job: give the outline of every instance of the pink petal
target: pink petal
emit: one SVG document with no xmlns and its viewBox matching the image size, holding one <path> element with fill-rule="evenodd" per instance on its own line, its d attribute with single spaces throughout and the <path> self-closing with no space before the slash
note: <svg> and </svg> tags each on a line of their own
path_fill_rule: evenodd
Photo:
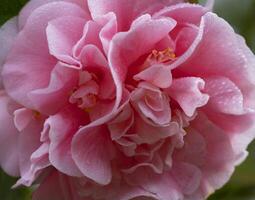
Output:
<svg viewBox="0 0 255 200">
<path fill-rule="evenodd" d="M 16 36 L 17 36 L 18 32 L 17 22 L 17 18 L 13 18 L 9 20 L 0 28 L 0 47 L 1 45 L 0 54 L 0 73 L 2 72 L 2 68 L 4 64 L 6 58 L 12 46 Z M 2 79 L 2 77 L 0 77 L 0 89 L 3 88 Z"/>
<path fill-rule="evenodd" d="M 44 5 L 34 11 L 28 19 L 25 28 L 19 33 L 12 50 L 7 59 L 3 69 L 3 79 L 7 93 L 18 102 L 28 108 L 34 109 L 33 103 L 30 100 L 27 95 L 31 91 L 37 89 L 46 87 L 49 81 L 51 71 L 56 64 L 56 60 L 49 55 L 46 34 L 46 28 L 49 21 L 62 16 L 70 16 L 85 17 L 84 11 L 78 6 L 74 4 L 62 2 L 57 2 Z"/>
<path fill-rule="evenodd" d="M 139 84 L 139 88 L 138 88 L 131 93 L 131 98 L 132 104 L 136 110 L 140 115 L 143 119 L 149 123 L 151 121 L 155 124 L 160 126 L 169 124 L 169 123 L 171 119 L 171 111 L 168 96 L 160 91 L 160 89 L 156 88 L 156 87 L 145 82 L 143 82 Z M 158 101 L 158 105 L 153 104 L 152 102 L 155 102 Z M 148 99 L 154 99 L 152 100 L 148 101 L 150 100 Z"/>
<path fill-rule="evenodd" d="M 231 80 L 241 91 L 244 95 L 244 105 L 251 106 L 251 104 L 254 108 L 254 101 L 253 104 L 249 98 L 254 97 L 254 88 L 255 81 L 254 77 L 255 71 L 254 72 L 255 66 L 255 59 L 252 53 L 245 44 L 243 39 L 236 35 L 230 25 L 222 19 L 211 13 L 208 13 L 203 16 L 200 28 L 199 35 L 202 35 L 198 46 L 194 49 L 193 54 L 189 56 L 187 61 L 177 69 L 188 74 L 205 78 L 211 76 L 224 76 Z"/>
<path fill-rule="evenodd" d="M 133 63 L 138 58 L 146 53 L 150 53 L 150 52 L 154 47 L 154 45 L 164 38 L 171 30 L 175 27 L 176 23 L 175 21 L 169 18 L 165 18 L 154 20 L 156 19 L 151 19 L 150 15 L 143 15 L 134 21 L 131 28 L 128 32 L 122 32 L 115 35 L 110 46 L 109 55 L 109 61 L 111 66 L 116 74 L 121 80 L 125 79 L 126 74 L 128 70 L 129 65 Z"/>
<path fill-rule="evenodd" d="M 7 174 L 14 176 L 19 176 L 20 172 L 19 171 L 19 152 L 18 147 L 19 133 L 14 124 L 13 117 L 9 112 L 8 110 L 9 104 L 13 102 L 12 101 L 2 90 L 0 93 L 0 125 L 1 123 L 0 130 L 0 165 Z"/>
<path fill-rule="evenodd" d="M 140 117 L 136 116 L 135 121 L 136 122 L 134 126 L 134 133 L 138 135 L 138 137 L 139 138 L 135 139 L 136 143 L 141 144 L 143 143 L 152 144 L 159 141 L 159 140 L 164 139 L 168 137 L 172 136 L 178 133 L 179 132 L 179 128 L 177 123 L 173 122 L 166 126 L 152 126 L 152 125 L 147 123 L 143 120 Z"/>
<path fill-rule="evenodd" d="M 33 104 L 37 110 L 43 113 L 49 114 L 53 114 L 55 113 L 61 108 L 65 105 L 68 104 L 69 96 L 72 91 L 78 83 L 78 71 L 75 69 L 69 68 L 60 63 L 58 63 L 54 68 L 51 73 L 49 85 L 45 88 L 35 90 L 31 91 L 28 95 Z"/>
<path fill-rule="evenodd" d="M 140 187 L 147 191 L 149 191 L 154 194 L 157 198 L 158 199 L 167 199 L 176 200 L 183 199 L 183 195 L 174 179 L 170 174 L 166 172 L 162 174 L 157 174 L 153 173 L 150 169 L 144 169 L 144 168 L 136 171 L 136 173 L 130 174 L 129 174 L 125 177 L 129 184 L 134 185 L 138 187 Z"/>
<path fill-rule="evenodd" d="M 21 11 L 19 15 L 19 29 L 23 29 L 29 17 L 33 12 L 34 11 L 41 6 L 42 6 L 49 3 L 62 1 L 63 2 L 68 2 L 73 3 L 79 6 L 84 9 L 85 12 L 87 16 L 86 18 L 89 18 L 89 13 L 86 1 L 74 0 L 31 0 L 33 1 L 29 1 Z"/>
<path fill-rule="evenodd" d="M 81 53 L 84 47 L 85 49 L 87 45 L 91 45 L 95 46 L 100 49 L 102 49 L 102 45 L 99 39 L 99 33 L 102 27 L 101 28 L 100 24 L 94 21 L 89 21 L 84 25 L 83 35 L 73 48 L 73 54 L 75 58 L 81 58 Z"/>
<path fill-rule="evenodd" d="M 99 23 L 104 25 L 101 30 L 99 34 L 100 39 L 102 43 L 105 54 L 107 55 L 109 50 L 110 43 L 113 37 L 117 32 L 117 21 L 116 17 L 114 13 L 109 13 L 99 19 L 98 20 Z"/>
<path fill-rule="evenodd" d="M 67 181 L 65 177 L 65 176 L 56 171 L 52 171 L 42 182 L 38 188 L 37 188 L 33 194 L 32 199 L 33 200 L 68 200 L 73 198 L 70 195 L 70 189 Z"/>
<path fill-rule="evenodd" d="M 41 145 L 40 138 L 40 134 L 43 128 L 43 124 L 45 119 L 44 116 L 40 115 L 36 116 L 37 115 L 31 115 L 30 118 L 30 122 L 19 134 L 19 146 L 18 144 L 19 161 L 21 176 L 25 176 L 28 172 L 30 169 L 32 165 L 31 156 Z"/>
<path fill-rule="evenodd" d="M 194 165 L 187 163 L 180 163 L 174 162 L 174 163 L 173 167 L 171 171 L 174 178 L 184 194 L 191 194 L 195 192 L 198 188 L 200 185 L 201 180 L 202 176 L 200 169 Z"/>
<path fill-rule="evenodd" d="M 132 125 L 134 121 L 134 114 L 132 109 L 129 104 L 116 116 L 115 120 L 114 118 L 111 122 L 108 123 L 109 132 L 110 130 L 112 140 L 116 140 L 122 137 L 128 130 Z"/>
<path fill-rule="evenodd" d="M 153 17 L 158 18 L 163 16 L 172 18 L 177 21 L 178 24 L 193 24 L 198 25 L 200 22 L 201 18 L 205 13 L 209 11 L 209 9 L 198 4 L 182 3 L 181 4 L 177 4 L 169 7 L 166 7 L 153 15 Z M 189 14 L 192 13 L 192 15 Z"/>
<path fill-rule="evenodd" d="M 34 111 L 24 108 L 20 108 L 22 109 L 15 110 L 14 113 L 14 121 L 15 127 L 19 130 L 17 131 L 21 131 L 27 127 L 31 121 L 34 113 L 32 112 Z"/>
<path fill-rule="evenodd" d="M 72 155 L 75 162 L 78 167 L 83 174 L 87 177 L 91 179 L 100 184 L 104 185 L 109 184 L 112 178 L 111 165 L 110 161 L 112 154 L 111 149 L 113 148 L 106 127 L 103 126 L 99 127 L 88 127 L 87 129 L 83 129 L 82 132 L 78 132 L 74 137 L 72 144 Z"/>
<path fill-rule="evenodd" d="M 161 1 L 155 0 L 131 0 L 127 1 L 123 0 L 88 0 L 88 3 L 90 11 L 92 15 L 93 19 L 95 19 L 110 12 L 114 12 L 116 14 L 118 23 L 118 29 L 120 30 L 127 29 L 130 25 L 133 20 L 139 16 L 145 13 L 149 13 L 150 14 L 161 9 L 162 8 L 169 5 L 179 3 L 177 2 L 182 2 L 182 0 L 165 0 Z"/>
<path fill-rule="evenodd" d="M 209 77 L 205 79 L 205 83 L 206 81 L 204 92 L 208 94 L 210 97 L 210 101 L 209 99 L 208 106 L 214 111 L 220 112 L 228 114 L 232 114 L 237 115 L 243 114 L 248 111 L 246 110 L 245 109 L 243 103 L 243 96 L 241 92 L 237 86 L 230 80 L 228 78 L 217 76 L 212 76 L 214 77 Z"/>
<path fill-rule="evenodd" d="M 204 88 L 205 83 L 204 82 L 201 78 L 191 77 L 185 77 L 187 78 L 182 78 L 174 79 L 172 84 L 170 88 L 166 90 L 169 95 L 175 100 L 177 101 L 185 113 L 186 115 L 191 116 L 193 115 L 197 108 L 204 106 L 207 102 L 209 98 L 209 96 L 201 92 Z"/>
<path fill-rule="evenodd" d="M 48 157 L 49 145 L 48 143 L 43 143 L 31 156 L 31 165 L 28 171 L 25 172 L 22 176 L 16 183 L 12 188 L 15 188 L 22 185 L 25 186 L 30 187 L 39 176 L 40 175 L 42 174 L 43 170 L 44 169 L 51 165 L 50 164 Z"/>
<path fill-rule="evenodd" d="M 203 198 L 204 198 L 215 190 L 223 186 L 229 179 L 234 170 L 234 167 L 238 157 L 236 157 L 232 147 L 230 137 L 221 129 L 216 126 L 212 123 L 201 113 L 199 113 L 195 120 L 192 122 L 190 131 L 186 134 L 185 146 L 181 152 L 178 159 L 182 159 L 184 162 L 188 162 L 199 167 L 202 173 L 202 181 L 199 189 L 196 193 L 192 194 L 190 198 L 192 199 L 192 195 L 196 195 L 201 192 Z M 204 141 L 203 149 L 197 150 L 198 146 L 197 147 L 198 143 L 195 138 Z M 199 139 L 202 135 L 203 140 Z M 200 158 L 199 162 L 195 161 Z M 198 137 L 195 135 L 201 135 Z M 203 121 L 203 123 L 200 122 Z"/>
<path fill-rule="evenodd" d="M 49 159 L 52 165 L 57 169 L 62 172 L 70 176 L 80 176 L 82 175 L 80 171 L 75 164 L 72 157 L 71 152 L 71 143 L 73 136 L 76 132 L 81 124 L 84 124 L 82 119 L 86 118 L 83 111 L 78 109 L 74 107 L 69 106 L 61 111 L 55 115 L 51 116 L 46 120 L 46 124 L 48 124 L 50 128 L 49 129 L 49 140 L 50 144 L 49 149 Z M 72 113 L 72 115 L 69 114 Z"/>
<path fill-rule="evenodd" d="M 198 34 L 198 27 L 189 25 L 191 26 L 183 27 L 179 32 L 175 41 L 176 45 L 176 48 L 175 53 L 178 58 L 180 56 L 187 51 L 194 41 Z"/>
<path fill-rule="evenodd" d="M 46 30 L 48 42 L 50 53 L 58 59 L 66 63 L 68 63 L 71 58 L 72 60 L 72 49 L 73 47 L 82 36 L 83 30 L 86 20 L 82 18 L 69 16 L 65 16 L 52 20 L 49 22 Z"/>
<path fill-rule="evenodd" d="M 148 82 L 160 88 L 169 88 L 172 82 L 172 77 L 171 70 L 167 67 L 164 65 L 153 65 L 137 74 L 134 77 L 135 80 L 143 80 Z"/>
</svg>

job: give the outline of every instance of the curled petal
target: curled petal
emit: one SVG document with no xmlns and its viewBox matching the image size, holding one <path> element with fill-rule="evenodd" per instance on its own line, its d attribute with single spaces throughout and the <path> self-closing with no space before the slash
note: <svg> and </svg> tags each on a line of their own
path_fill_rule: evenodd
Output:
<svg viewBox="0 0 255 200">
<path fill-rule="evenodd" d="M 105 185 L 110 183 L 112 178 L 111 164 L 112 154 L 112 146 L 106 127 L 102 126 L 100 127 L 88 127 L 84 130 L 82 132 L 78 132 L 74 137 L 72 144 L 72 155 L 75 162 L 78 167 L 83 174 L 87 177 L 91 179 L 100 184 Z"/>
</svg>

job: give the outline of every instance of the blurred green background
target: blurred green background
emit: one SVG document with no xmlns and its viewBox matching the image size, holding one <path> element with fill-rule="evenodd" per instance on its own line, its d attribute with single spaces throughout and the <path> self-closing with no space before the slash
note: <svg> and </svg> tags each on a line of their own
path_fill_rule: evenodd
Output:
<svg viewBox="0 0 255 200">
<path fill-rule="evenodd" d="M 255 52 L 255 0 L 215 0 L 216 4 L 214 10 L 217 14 L 227 20 L 235 29 L 239 33 L 245 37 L 248 45 L 252 48 L 253 52 Z M 239 166 L 228 184 L 220 190 L 211 196 L 208 200 L 255 200 L 255 142 L 249 146 L 249 150 L 250 154 L 246 161 L 240 166 Z M 7 176 L 4 172 L 0 171 L 0 200 L 27 200 L 31 199 L 31 194 L 29 190 L 25 188 L 21 188 L 16 190 L 11 190 L 10 187 L 15 183 L 16 179 Z M 0 0 L 0 25 L 13 16 L 17 15 L 20 9 L 28 0 Z M 196 0 L 190 0 L 190 2 L 199 2 Z M 201 0 L 200 3 L 206 2 L 205 0 Z"/>
</svg>

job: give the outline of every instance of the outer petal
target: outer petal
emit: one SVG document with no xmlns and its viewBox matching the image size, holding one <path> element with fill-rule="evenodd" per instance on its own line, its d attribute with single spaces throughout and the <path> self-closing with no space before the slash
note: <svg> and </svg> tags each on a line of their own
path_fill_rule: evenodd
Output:
<svg viewBox="0 0 255 200">
<path fill-rule="evenodd" d="M 26 115 L 27 119 L 28 117 L 29 122 L 26 127 L 25 127 L 20 131 L 19 136 L 18 152 L 19 154 L 19 161 L 21 176 L 25 176 L 26 173 L 30 170 L 32 163 L 31 159 L 30 159 L 32 154 L 41 146 L 40 139 L 40 134 L 43 128 L 43 123 L 45 119 L 41 114 L 37 114 L 32 111 L 30 115 Z M 19 118 L 21 117 L 17 117 L 15 118 Z"/>
<path fill-rule="evenodd" d="M 156 10 L 157 11 L 166 6 L 167 6 L 181 2 L 184 2 L 181 0 L 127 0 L 88 0 L 89 9 L 90 9 L 92 16 L 94 19 L 108 13 L 109 12 L 113 12 L 116 14 L 118 22 L 118 26 L 119 30 L 127 29 L 133 20 L 139 16 L 145 13 L 153 14 Z"/>
<path fill-rule="evenodd" d="M 64 175 L 63 175 L 56 171 L 52 171 L 44 180 L 33 194 L 32 200 L 68 200 L 72 199 L 72 196 L 70 196 L 70 188 L 69 188 L 67 180 L 64 179 Z"/>
<path fill-rule="evenodd" d="M 86 20 L 82 18 L 78 17 L 67 16 L 63 16 L 63 17 L 55 19 L 50 21 L 46 29 L 48 42 L 50 53 L 57 58 L 57 59 L 69 64 L 71 62 L 70 61 L 75 63 L 75 61 L 72 61 L 72 49 L 73 47 L 78 41 L 82 36 L 83 30 Z"/>
<path fill-rule="evenodd" d="M 87 17 L 88 19 L 90 15 L 89 12 L 87 5 L 87 1 L 85 0 L 84 1 L 78 0 L 30 0 L 21 11 L 19 15 L 19 29 L 23 29 L 29 17 L 32 13 L 35 10 L 41 6 L 42 6 L 48 3 L 57 2 L 61 1 L 73 3 L 78 5 L 82 8 L 83 8 L 86 13 L 87 13 Z"/>
<path fill-rule="evenodd" d="M 112 157 L 113 152 L 112 151 L 112 146 L 107 128 L 103 126 L 99 127 L 88 127 L 87 129 L 83 129 L 83 131 L 78 133 L 74 138 L 72 144 L 72 152 L 73 158 L 76 164 L 82 173 L 87 177 L 91 179 L 100 184 L 105 185 L 111 182 L 112 176 L 111 165 L 110 161 Z"/>
<path fill-rule="evenodd" d="M 74 87 L 78 84 L 78 71 L 72 68 L 67 67 L 63 65 L 63 64 L 59 62 L 54 68 L 51 73 L 50 77 L 50 81 L 48 86 L 44 88 L 31 91 L 28 95 L 36 110 L 37 110 L 48 115 L 56 113 L 61 108 L 67 104 L 68 104 L 69 95 L 73 91 Z"/>
<path fill-rule="evenodd" d="M 243 103 L 243 96 L 241 92 L 237 86 L 230 80 L 228 78 L 222 77 L 217 76 L 219 77 L 212 76 L 214 77 L 209 77 L 205 79 L 205 83 L 206 81 L 204 92 L 208 94 L 210 96 L 210 100 L 209 101 L 208 106 L 210 106 L 212 110 L 212 112 L 218 112 L 237 115 L 245 114 L 245 113 L 249 111 L 245 109 Z"/>
<path fill-rule="evenodd" d="M 254 96 L 254 88 L 255 81 L 254 77 L 255 71 L 255 59 L 253 55 L 248 48 L 240 38 L 234 32 L 230 25 L 222 19 L 211 13 L 206 13 L 203 17 L 201 24 L 200 31 L 201 38 L 198 46 L 194 49 L 193 54 L 189 56 L 187 61 L 178 68 L 176 69 L 191 75 L 200 77 L 217 76 L 224 76 L 228 78 L 240 89 L 244 96 L 244 105 L 247 107 L 251 106 L 254 107 L 254 100 L 252 103 L 251 100 Z"/>
<path fill-rule="evenodd" d="M 169 95 L 178 102 L 181 107 L 185 113 L 186 115 L 191 116 L 193 115 L 198 107 L 200 107 L 204 106 L 207 102 L 209 98 L 208 94 L 204 94 L 200 91 L 204 89 L 205 82 L 202 79 L 194 77 L 188 77 L 184 78 L 181 78 L 173 80 L 171 87 L 166 90 Z"/>
<path fill-rule="evenodd" d="M 2 72 L 2 68 L 8 53 L 10 53 L 9 52 L 18 33 L 17 20 L 17 18 L 12 18 L 3 25 L 0 29 L 0 47 L 1 45 L 0 54 L 0 73 Z M 2 82 L 2 78 L 0 75 L 0 89 L 3 87 Z"/>
<path fill-rule="evenodd" d="M 46 122 L 47 125 L 49 125 L 49 138 L 50 142 L 49 151 L 49 159 L 53 166 L 57 168 L 60 171 L 68 175 L 73 176 L 81 176 L 82 174 L 75 164 L 72 157 L 71 152 L 71 143 L 73 135 L 75 134 L 81 124 L 83 124 L 84 119 L 86 119 L 86 116 L 84 116 L 84 112 L 74 107 L 69 106 L 57 114 L 49 117 Z"/>
<path fill-rule="evenodd" d="M 54 3 L 47 4 L 35 10 L 28 20 L 26 26 L 19 34 L 16 41 L 3 69 L 3 80 L 8 94 L 18 102 L 26 107 L 34 109 L 34 106 L 27 95 L 30 91 L 41 88 L 46 87 L 49 81 L 51 71 L 56 63 L 56 60 L 49 55 L 45 30 L 47 25 L 50 20 L 63 16 L 72 16 L 85 17 L 84 11 L 78 6 L 74 4 L 62 2 Z"/>
<path fill-rule="evenodd" d="M 132 174 L 128 174 L 128 176 L 126 176 L 126 179 L 129 184 L 139 186 L 137 187 L 142 187 L 144 190 L 149 191 L 154 194 L 157 198 L 155 199 L 167 199 L 176 200 L 183 199 L 183 195 L 178 185 L 175 181 L 171 174 L 167 173 L 167 172 L 163 174 L 156 174 L 148 169 L 141 168 L 134 173 Z"/>
<path fill-rule="evenodd" d="M 17 176 L 20 174 L 19 169 L 19 156 L 18 143 L 19 133 L 14 124 L 13 117 L 9 112 L 8 108 L 11 102 L 12 103 L 13 103 L 7 95 L 2 91 L 0 93 L 0 111 L 1 109 L 0 116 L 0 164 L 3 169 L 9 174 L 13 176 Z"/>
<path fill-rule="evenodd" d="M 239 158 L 236 156 L 231 143 L 231 138 L 221 129 L 216 126 L 207 119 L 200 111 L 195 120 L 191 122 L 191 127 L 185 137 L 185 143 L 184 148 L 179 151 L 175 156 L 175 161 L 180 160 L 190 163 L 198 167 L 201 171 L 202 175 L 202 179 L 199 188 L 192 194 L 190 194 L 188 199 L 203 199 L 213 192 L 217 189 L 221 187 L 228 181 L 234 170 L 236 162 Z"/>
</svg>

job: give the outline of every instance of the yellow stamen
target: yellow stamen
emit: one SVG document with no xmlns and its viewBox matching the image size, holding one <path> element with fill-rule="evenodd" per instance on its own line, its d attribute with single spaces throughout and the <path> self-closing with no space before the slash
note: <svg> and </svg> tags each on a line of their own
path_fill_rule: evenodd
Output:
<svg viewBox="0 0 255 200">
<path fill-rule="evenodd" d="M 174 60 L 176 57 L 175 53 L 173 51 L 170 47 L 166 48 L 165 50 L 161 51 L 153 50 L 151 54 L 148 56 L 147 61 L 152 62 L 164 63 Z"/>
</svg>

